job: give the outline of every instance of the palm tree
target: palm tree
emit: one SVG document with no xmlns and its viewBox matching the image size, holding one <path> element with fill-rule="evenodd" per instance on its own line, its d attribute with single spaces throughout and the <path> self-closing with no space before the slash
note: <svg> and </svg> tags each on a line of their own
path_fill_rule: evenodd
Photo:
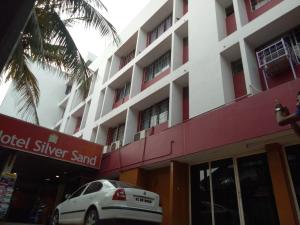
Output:
<svg viewBox="0 0 300 225">
<path fill-rule="evenodd" d="M 112 36 L 114 43 L 118 43 L 119 39 L 116 31 L 113 25 L 97 10 L 107 10 L 100 0 L 37 0 L 34 8 L 23 32 L 16 46 L 14 53 L 4 69 L 7 75 L 6 81 L 11 80 L 20 96 L 19 103 L 19 112 L 25 118 L 39 124 L 37 109 L 40 91 L 36 77 L 30 70 L 27 63 L 31 61 L 37 63 L 45 69 L 53 70 L 54 67 L 64 72 L 59 73 L 67 80 L 74 81 L 81 84 L 82 93 L 85 95 L 88 91 L 91 73 L 70 34 L 67 28 L 77 22 L 83 22 L 87 28 L 91 27 L 97 29 L 102 36 Z M 61 15 L 67 18 L 62 19 Z M 2 77 L 0 76 L 0 82 Z"/>
</svg>

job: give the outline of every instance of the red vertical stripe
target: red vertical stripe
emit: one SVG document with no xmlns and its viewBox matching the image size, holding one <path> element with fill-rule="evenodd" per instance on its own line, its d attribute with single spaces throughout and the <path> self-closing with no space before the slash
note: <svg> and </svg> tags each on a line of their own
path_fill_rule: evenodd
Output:
<svg viewBox="0 0 300 225">
<path fill-rule="evenodd" d="M 183 121 L 185 121 L 189 119 L 189 89 L 190 88 L 186 87 L 184 88 L 183 89 L 183 94 L 182 109 Z"/>
<path fill-rule="evenodd" d="M 185 15 L 188 11 L 188 0 L 183 0 L 183 15 Z"/>
<path fill-rule="evenodd" d="M 187 62 L 189 59 L 189 49 L 188 42 L 188 38 L 184 38 L 183 41 L 183 54 L 182 58 L 183 64 Z"/>
</svg>

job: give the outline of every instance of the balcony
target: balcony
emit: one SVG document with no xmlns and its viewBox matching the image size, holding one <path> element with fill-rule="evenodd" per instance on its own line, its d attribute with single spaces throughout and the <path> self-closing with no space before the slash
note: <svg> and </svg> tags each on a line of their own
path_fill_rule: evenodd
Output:
<svg viewBox="0 0 300 225">
<path fill-rule="evenodd" d="M 297 75 L 298 59 L 295 53 L 295 50 L 288 42 L 287 43 L 283 37 L 281 39 L 256 52 L 257 62 L 258 60 L 258 66 L 262 73 L 264 82 L 266 89 L 272 88 L 275 84 L 273 83 L 277 80 L 276 84 L 280 84 L 287 81 L 298 78 Z M 293 74 L 285 74 L 290 70 Z M 297 52 L 298 47 L 296 51 Z"/>
</svg>

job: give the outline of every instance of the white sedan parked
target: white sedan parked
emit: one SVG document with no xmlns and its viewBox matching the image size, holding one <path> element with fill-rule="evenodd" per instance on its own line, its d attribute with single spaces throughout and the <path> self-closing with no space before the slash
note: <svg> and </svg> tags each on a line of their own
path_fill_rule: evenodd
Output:
<svg viewBox="0 0 300 225">
<path fill-rule="evenodd" d="M 78 189 L 71 195 L 66 196 L 67 199 L 56 207 L 52 220 L 52 225 L 65 224 L 76 224 L 93 225 L 104 224 L 117 221 L 124 224 L 160 224 L 162 220 L 162 209 L 159 204 L 160 200 L 158 194 L 144 190 L 138 188 L 118 181 L 106 180 L 97 180 L 84 185 Z"/>
</svg>

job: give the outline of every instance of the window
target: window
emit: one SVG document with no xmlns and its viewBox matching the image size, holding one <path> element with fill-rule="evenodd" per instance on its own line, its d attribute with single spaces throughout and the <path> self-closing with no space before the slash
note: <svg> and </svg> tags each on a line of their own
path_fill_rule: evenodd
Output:
<svg viewBox="0 0 300 225">
<path fill-rule="evenodd" d="M 141 126 L 140 130 L 143 130 L 148 128 L 157 126 L 158 125 L 168 121 L 169 101 L 168 99 L 167 99 L 141 112 Z"/>
<path fill-rule="evenodd" d="M 74 133 L 77 133 L 80 129 L 81 124 L 82 120 L 82 117 L 78 117 L 77 119 L 76 117 L 76 123 Z"/>
<path fill-rule="evenodd" d="M 135 54 L 135 49 L 131 51 L 128 55 L 121 57 L 120 65 L 120 69 L 124 67 L 126 65 L 134 58 Z"/>
<path fill-rule="evenodd" d="M 239 60 L 232 62 L 231 67 L 232 67 L 232 71 L 233 75 L 238 74 L 241 72 L 243 72 L 243 66 L 242 61 L 240 58 Z"/>
<path fill-rule="evenodd" d="M 70 198 L 75 198 L 81 195 L 81 194 L 86 187 L 88 185 L 85 185 L 83 186 L 78 189 L 72 194 Z"/>
<path fill-rule="evenodd" d="M 253 11 L 254 11 L 258 9 L 266 4 L 272 0 L 250 0 L 251 4 L 251 7 Z"/>
<path fill-rule="evenodd" d="M 138 187 L 133 185 L 118 181 L 113 180 L 109 180 L 110 183 L 116 188 L 134 188 L 138 189 Z"/>
<path fill-rule="evenodd" d="M 167 30 L 172 26 L 172 14 L 165 19 L 156 27 L 150 32 L 148 34 L 148 45 L 150 44 L 160 36 Z"/>
<path fill-rule="evenodd" d="M 109 129 L 108 134 L 107 141 L 107 145 L 109 145 L 114 142 L 116 141 L 120 141 L 122 142 L 123 140 L 125 128 L 125 124 L 124 123 L 117 126 L 118 127 L 111 128 Z"/>
<path fill-rule="evenodd" d="M 151 64 L 149 66 L 145 67 L 144 72 L 145 76 L 144 77 L 144 82 L 150 81 L 151 80 L 158 75 L 159 75 L 159 73 L 166 69 L 170 66 L 171 56 L 171 52 L 169 51 L 156 60 Z"/>
<path fill-rule="evenodd" d="M 279 225 L 279 223 L 269 170 L 266 154 L 261 154 L 235 159 L 225 159 L 191 166 L 191 211 L 192 225 L 238 225 L 242 224 L 249 225 Z M 241 195 L 238 195 L 237 186 L 241 191 Z"/>
<path fill-rule="evenodd" d="M 101 182 L 94 182 L 90 184 L 86 190 L 85 189 L 84 195 L 87 194 L 93 193 L 98 191 L 101 190 L 102 186 L 103 186 Z"/>
<path fill-rule="evenodd" d="M 117 102 L 122 99 L 123 99 L 129 95 L 130 91 L 131 82 L 127 82 L 122 88 L 116 90 L 116 93 L 115 102 Z"/>
<path fill-rule="evenodd" d="M 188 0 L 183 0 L 183 15 L 185 15 L 188 11 Z"/>
<path fill-rule="evenodd" d="M 183 61 L 182 59 L 183 63 L 183 64 L 187 62 L 189 59 L 189 50 L 188 41 L 188 37 L 187 37 L 183 39 Z"/>
<path fill-rule="evenodd" d="M 232 15 L 233 13 L 234 15 L 234 10 L 233 5 L 228 6 L 230 7 L 225 8 L 226 17 L 228 17 Z"/>
</svg>

